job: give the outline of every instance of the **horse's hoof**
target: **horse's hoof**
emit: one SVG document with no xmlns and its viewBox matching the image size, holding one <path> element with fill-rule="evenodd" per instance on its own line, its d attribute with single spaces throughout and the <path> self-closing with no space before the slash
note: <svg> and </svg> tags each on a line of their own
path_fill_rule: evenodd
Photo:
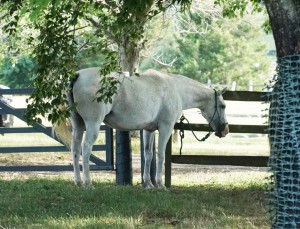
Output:
<svg viewBox="0 0 300 229">
<path fill-rule="evenodd" d="M 91 190 L 95 190 L 95 187 L 92 185 L 88 185 L 84 186 L 85 188 L 86 189 Z"/>
<path fill-rule="evenodd" d="M 156 188 L 163 190 L 168 191 L 168 190 L 165 185 L 161 183 L 157 183 Z"/>
<path fill-rule="evenodd" d="M 84 183 L 83 186 L 85 189 L 94 190 L 95 189 L 91 182 L 87 182 L 89 183 Z"/>
<path fill-rule="evenodd" d="M 150 182 L 146 182 L 148 183 L 143 183 L 142 187 L 145 189 L 153 189 L 156 187 Z"/>
</svg>

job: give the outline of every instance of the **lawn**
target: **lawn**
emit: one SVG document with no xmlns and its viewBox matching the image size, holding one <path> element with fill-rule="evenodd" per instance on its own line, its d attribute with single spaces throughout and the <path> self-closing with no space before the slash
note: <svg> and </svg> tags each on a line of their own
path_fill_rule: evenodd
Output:
<svg viewBox="0 0 300 229">
<path fill-rule="evenodd" d="M 19 174 L 19 176 L 5 176 L 0 179 L 0 228 L 108 228 L 231 228 L 269 228 L 269 224 L 264 195 L 264 184 L 267 173 L 255 171 L 241 172 L 207 171 L 203 170 L 191 173 L 176 175 L 173 179 L 174 186 L 169 191 L 157 190 L 148 191 L 142 189 L 138 179 L 136 178 L 133 186 L 116 186 L 113 177 L 103 172 L 93 173 L 95 190 L 80 189 L 74 186 L 70 178 L 70 174 L 55 176 L 45 175 Z"/>
</svg>

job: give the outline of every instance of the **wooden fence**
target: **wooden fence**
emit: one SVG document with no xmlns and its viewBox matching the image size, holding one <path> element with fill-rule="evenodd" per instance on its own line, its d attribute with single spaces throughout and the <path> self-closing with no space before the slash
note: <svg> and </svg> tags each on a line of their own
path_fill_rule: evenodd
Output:
<svg viewBox="0 0 300 229">
<path fill-rule="evenodd" d="M 93 155 L 91 155 L 90 161 L 94 163 L 90 165 L 90 170 L 110 170 L 114 169 L 113 158 L 113 130 L 106 126 L 101 126 L 99 129 L 105 131 L 106 143 L 102 145 L 93 145 L 93 151 L 106 151 L 106 156 L 105 161 Z M 70 151 L 65 146 L 61 145 L 62 146 L 34 146 L 4 147 L 0 147 L 0 153 L 16 153 L 39 152 L 55 152 Z M 59 141 L 52 133 L 52 127 L 47 127 L 41 124 L 36 123 L 32 126 L 24 127 L 13 127 L 9 128 L 1 127 L 0 130 L 0 134 L 23 133 L 21 134 L 32 133 L 42 133 L 55 140 Z M 73 170 L 71 165 L 30 165 L 26 166 L 0 166 L 0 171 L 69 171 Z M 0 114 L 11 114 L 25 122 L 23 115 L 25 108 L 15 108 L 4 102 L 0 100 Z M 32 88 L 25 88 L 23 89 L 0 89 L 0 95 L 22 95 L 31 94 L 33 90 Z"/>
<path fill-rule="evenodd" d="M 248 166 L 263 167 L 267 166 L 268 156 L 245 156 L 241 155 L 237 156 L 211 155 L 172 155 L 172 136 L 167 145 L 165 167 L 165 183 L 167 187 L 171 187 L 171 169 L 172 163 L 185 164 L 218 165 L 225 165 Z M 93 150 L 98 151 L 106 151 L 106 162 L 92 155 L 91 160 L 95 164 L 90 166 L 92 170 L 114 169 L 113 144 L 113 130 L 110 128 L 105 126 L 101 126 L 101 130 L 105 130 L 106 136 L 106 144 L 102 145 L 94 146 Z M 259 101 L 263 102 L 267 96 L 265 92 L 233 91 L 227 91 L 223 96 L 225 100 L 238 101 Z M 28 147 L 0 147 L 0 153 L 25 152 L 46 152 L 65 151 L 69 150 L 62 146 L 32 146 Z M 72 170 L 72 166 L 47 165 L 43 166 L 33 166 L 0 166 L 0 171 L 53 171 Z M 53 138 L 51 128 L 39 124 L 35 124 L 31 127 L 0 128 L 0 134 L 21 133 L 28 133 L 41 132 Z M 266 134 L 267 125 L 230 125 L 230 132 L 235 133 Z M 0 100 L 0 114 L 12 114 L 24 121 L 23 115 L 24 109 L 20 109 L 14 108 Z M 30 94 L 33 89 L 0 89 L 0 94 Z M 208 124 L 189 124 L 194 131 L 208 131 L 209 129 Z M 185 123 L 183 126 L 185 130 L 189 130 L 189 126 Z M 179 129 L 179 125 L 178 123 L 174 125 L 174 129 Z"/>
<path fill-rule="evenodd" d="M 237 156 L 211 155 L 172 155 L 172 135 L 169 140 L 166 148 L 165 171 L 165 185 L 170 188 L 171 184 L 171 179 L 172 163 L 181 164 L 187 164 L 210 165 L 225 165 L 244 166 L 263 167 L 267 167 L 268 161 L 268 156 L 245 156 L 241 155 Z M 260 92 L 238 91 L 227 91 L 223 96 L 224 100 L 239 101 L 257 102 L 258 101 L 263 102 L 266 100 L 267 94 L 266 92 Z M 265 125 L 230 125 L 230 133 L 243 133 L 266 134 L 267 126 Z M 209 131 L 209 128 L 207 124 L 190 124 L 190 127 L 186 124 L 183 125 L 184 130 L 190 130 L 189 127 L 195 131 Z M 179 123 L 175 123 L 174 129 L 179 129 Z"/>
</svg>

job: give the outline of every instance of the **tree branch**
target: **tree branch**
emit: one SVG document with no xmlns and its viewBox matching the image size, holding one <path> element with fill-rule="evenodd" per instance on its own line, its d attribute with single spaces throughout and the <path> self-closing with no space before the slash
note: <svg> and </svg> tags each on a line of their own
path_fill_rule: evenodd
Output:
<svg viewBox="0 0 300 229">
<path fill-rule="evenodd" d="M 97 28 L 101 28 L 100 24 L 97 22 L 91 17 L 86 17 L 86 19 L 90 22 L 91 22 L 92 25 Z"/>
<path fill-rule="evenodd" d="M 117 42 L 116 39 L 116 37 L 110 32 L 101 25 L 101 24 L 91 17 L 86 17 L 87 20 L 96 28 L 98 29 L 96 30 L 101 30 L 109 39 L 115 42 Z"/>
<path fill-rule="evenodd" d="M 157 56 L 156 54 L 152 54 L 146 46 L 145 48 L 146 50 L 152 60 L 158 64 L 164 67 L 173 67 L 173 64 L 177 61 L 177 57 L 174 58 L 171 62 L 167 63 L 166 62 L 162 60 L 162 58 L 164 54 L 162 53 Z"/>
</svg>

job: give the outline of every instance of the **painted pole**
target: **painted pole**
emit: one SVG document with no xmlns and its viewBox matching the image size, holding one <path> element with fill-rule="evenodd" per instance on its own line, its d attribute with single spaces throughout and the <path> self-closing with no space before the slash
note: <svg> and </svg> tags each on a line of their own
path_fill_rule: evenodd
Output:
<svg viewBox="0 0 300 229">
<path fill-rule="evenodd" d="M 132 185 L 132 154 L 131 141 L 130 132 L 126 131 L 121 131 L 117 130 L 116 133 L 116 183 L 120 185 Z"/>
</svg>

